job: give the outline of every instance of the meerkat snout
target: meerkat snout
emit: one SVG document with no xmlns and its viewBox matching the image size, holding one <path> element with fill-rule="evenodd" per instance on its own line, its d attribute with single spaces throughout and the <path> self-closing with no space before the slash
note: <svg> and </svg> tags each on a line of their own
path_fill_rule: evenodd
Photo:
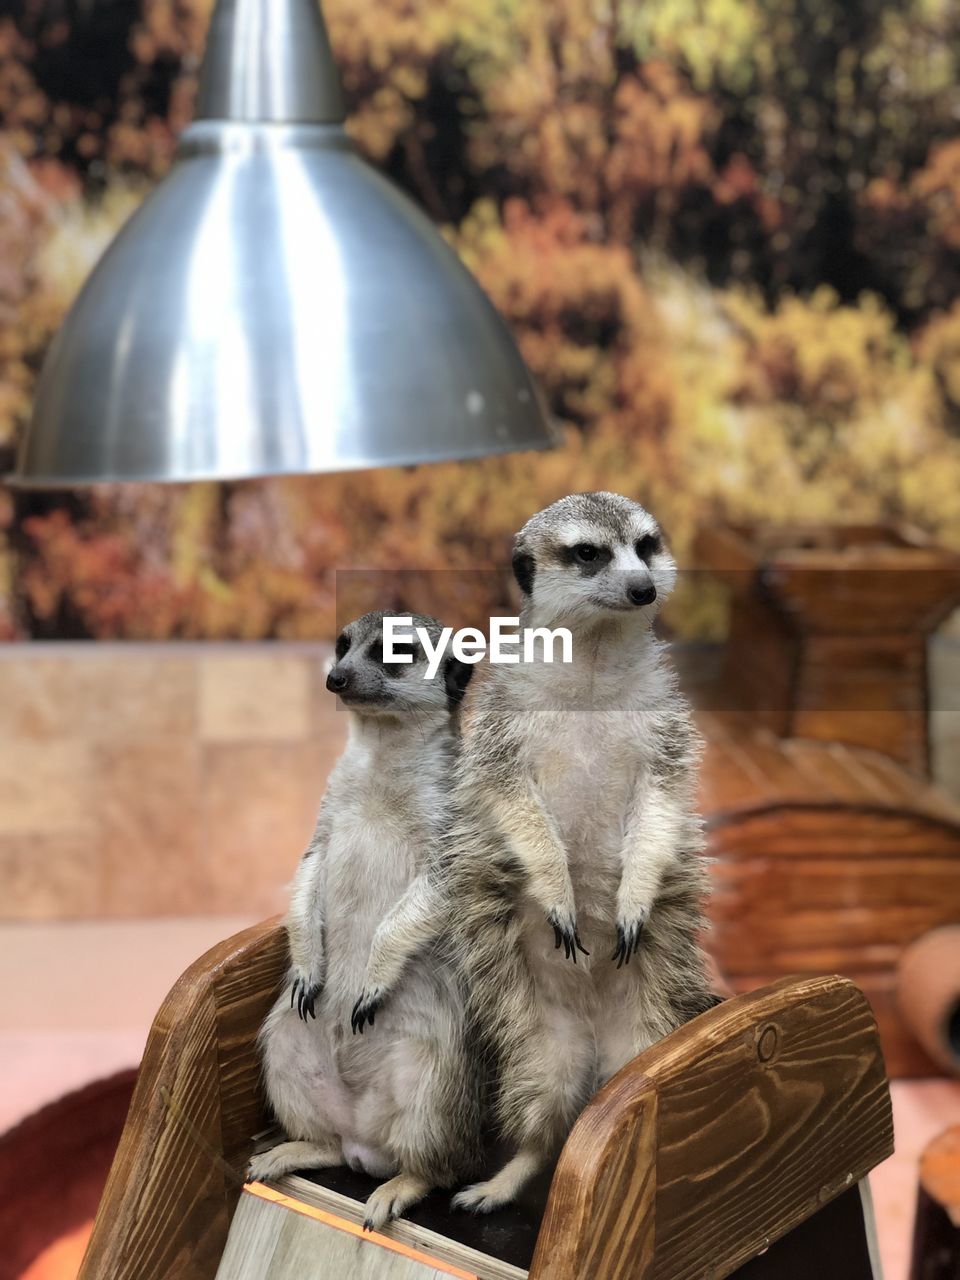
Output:
<svg viewBox="0 0 960 1280">
<path fill-rule="evenodd" d="M 366 614 L 344 627 L 337 638 L 334 663 L 326 677 L 326 689 L 335 694 L 350 712 L 362 718 L 376 717 L 409 718 L 421 725 L 433 722 L 443 724 L 455 713 L 463 697 L 473 669 L 451 655 L 445 658 L 436 675 L 431 679 L 426 653 L 416 634 L 417 626 L 425 631 L 435 645 L 443 629 L 438 620 L 420 615 L 408 615 L 412 624 L 408 638 L 405 632 L 392 639 L 388 652 L 385 642 L 384 619 L 397 616 L 378 611 Z"/>
<path fill-rule="evenodd" d="M 634 580 L 628 578 L 626 588 L 626 595 L 629 602 L 635 606 L 641 607 L 655 602 L 657 596 L 656 587 L 647 579 Z"/>
</svg>

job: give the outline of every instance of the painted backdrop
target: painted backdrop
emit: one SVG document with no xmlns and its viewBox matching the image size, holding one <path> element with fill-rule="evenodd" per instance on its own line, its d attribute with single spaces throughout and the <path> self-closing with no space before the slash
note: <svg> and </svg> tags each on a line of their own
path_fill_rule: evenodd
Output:
<svg viewBox="0 0 960 1280">
<path fill-rule="evenodd" d="M 359 146 L 429 210 L 505 314 L 567 433 L 557 453 L 349 476 L 15 497 L 0 490 L 0 633 L 5 637 L 314 637 L 331 632 L 335 567 L 484 567 L 504 562 L 510 535 L 532 510 L 571 488 L 617 487 L 650 503 L 684 555 L 696 525 L 728 517 L 905 518 L 960 548 L 960 0 L 325 0 Z M 2 0 L 0 21 L 0 462 L 8 468 L 46 344 L 99 251 L 169 165 L 177 132 L 188 119 L 211 0 Z M 498 592 L 489 573 L 464 580 L 470 609 L 483 609 Z"/>
</svg>

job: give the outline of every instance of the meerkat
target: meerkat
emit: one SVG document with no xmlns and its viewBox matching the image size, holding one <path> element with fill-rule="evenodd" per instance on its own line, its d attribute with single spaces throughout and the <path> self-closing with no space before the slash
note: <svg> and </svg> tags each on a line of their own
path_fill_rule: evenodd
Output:
<svg viewBox="0 0 960 1280">
<path fill-rule="evenodd" d="M 342 630 L 326 685 L 349 711 L 348 742 L 330 777 L 312 839 L 296 875 L 286 924 L 290 953 L 289 983 L 266 1019 L 260 1038 L 267 1097 L 289 1140 L 252 1160 L 249 1173 L 253 1179 L 275 1178 L 296 1169 L 345 1165 L 386 1181 L 367 1199 L 365 1226 L 375 1230 L 417 1202 L 434 1186 L 448 1187 L 477 1171 L 481 1098 L 456 971 L 436 947 L 407 963 L 403 984 L 379 1016 L 376 992 L 362 1002 L 355 1000 L 379 925 L 392 909 L 400 920 L 444 831 L 459 736 L 458 709 L 472 668 L 449 657 L 435 679 L 424 679 L 425 655 L 417 640 L 393 648 L 412 657 L 411 663 L 384 663 L 383 614 L 371 612 Z M 435 643 L 441 628 L 434 619 L 414 616 Z M 376 1021 L 376 1042 L 362 1030 Z"/>
<path fill-rule="evenodd" d="M 699 944 L 705 883 L 702 824 L 695 803 L 700 742 L 663 645 L 652 632 L 653 617 L 675 583 L 676 568 L 657 522 L 637 502 L 604 492 L 570 495 L 532 517 L 516 537 L 512 566 L 522 595 L 522 626 L 570 629 L 573 661 L 494 667 L 479 695 L 462 762 L 456 802 L 461 818 L 451 891 L 466 903 L 460 934 L 462 959 L 480 1020 L 497 1048 L 500 1076 L 498 1103 L 501 1126 L 518 1151 L 494 1178 L 461 1191 L 454 1204 L 485 1212 L 508 1202 L 557 1148 L 590 1095 L 631 1058 L 714 1002 Z"/>
<path fill-rule="evenodd" d="M 695 806 L 699 740 L 662 645 L 650 629 L 660 604 L 675 584 L 676 568 L 655 519 L 637 503 L 611 492 L 570 495 L 531 518 L 516 538 L 512 567 L 522 595 L 521 626 L 570 629 L 573 661 L 492 665 L 474 697 L 455 789 L 456 823 L 447 841 L 445 870 L 418 899 L 419 917 L 408 911 L 390 946 L 371 957 L 364 983 L 382 1002 L 408 956 L 427 943 L 438 921 L 455 905 L 459 960 L 477 1022 L 495 1050 L 499 1073 L 497 1108 L 500 1127 L 517 1154 L 493 1178 L 459 1192 L 454 1205 L 487 1212 L 509 1202 L 555 1152 L 590 1095 L 632 1057 L 714 1002 L 699 944 L 705 884 L 702 825 Z"/>
</svg>

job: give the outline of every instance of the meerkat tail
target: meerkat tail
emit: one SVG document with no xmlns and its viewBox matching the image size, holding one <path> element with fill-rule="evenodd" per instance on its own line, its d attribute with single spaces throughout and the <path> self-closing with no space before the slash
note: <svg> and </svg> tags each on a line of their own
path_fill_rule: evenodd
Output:
<svg viewBox="0 0 960 1280">
<path fill-rule="evenodd" d="M 430 1181 L 423 1177 L 412 1173 L 401 1172 L 377 1188 L 366 1201 L 363 1226 L 365 1230 L 378 1230 L 424 1198 L 432 1188 Z"/>
<path fill-rule="evenodd" d="M 544 1166 L 546 1156 L 544 1152 L 532 1146 L 522 1148 L 493 1178 L 465 1188 L 454 1196 L 452 1202 L 453 1207 L 481 1213 L 491 1212 L 513 1201 L 525 1185 Z"/>
<path fill-rule="evenodd" d="M 340 1140 L 331 1138 L 323 1142 L 291 1141 L 282 1143 L 268 1151 L 253 1156 L 248 1167 L 248 1176 L 251 1181 L 261 1181 L 275 1179 L 293 1171 L 310 1168 L 332 1168 L 343 1164 L 343 1159 Z"/>
</svg>

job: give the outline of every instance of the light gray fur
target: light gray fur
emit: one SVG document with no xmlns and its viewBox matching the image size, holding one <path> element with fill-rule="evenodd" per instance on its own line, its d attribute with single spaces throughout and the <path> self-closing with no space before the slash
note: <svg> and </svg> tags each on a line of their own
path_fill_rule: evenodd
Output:
<svg viewBox="0 0 960 1280">
<path fill-rule="evenodd" d="M 570 628 L 574 662 L 491 666 L 474 697 L 458 771 L 455 825 L 446 844 L 444 866 L 432 881 L 434 904 L 422 894 L 417 928 L 404 930 L 392 957 L 392 972 L 399 972 L 404 941 L 412 955 L 430 936 L 429 917 L 443 919 L 443 895 L 456 919 L 459 957 L 475 1015 L 496 1058 L 498 1122 L 518 1153 L 494 1178 L 460 1193 L 454 1203 L 482 1211 L 505 1204 L 560 1145 L 579 1111 L 597 1087 L 635 1055 L 713 1002 L 699 945 L 705 884 L 702 825 L 695 808 L 699 743 L 686 703 L 651 624 L 661 601 L 675 583 L 675 563 L 664 546 L 641 559 L 636 547 L 643 536 L 661 537 L 655 520 L 636 503 L 613 493 L 570 495 L 532 518 L 517 536 L 514 563 L 523 592 L 522 625 Z M 593 568 L 572 563 L 573 548 L 582 542 L 605 548 L 609 561 Z M 638 607 L 625 596 L 629 587 L 641 593 L 653 585 L 657 601 Z M 612 957 L 622 937 L 631 947 L 630 959 L 619 968 Z M 366 982 L 384 985 L 373 965 Z"/>
<path fill-rule="evenodd" d="M 459 739 L 457 705 L 469 672 L 448 662 L 434 680 L 424 680 L 425 658 L 418 645 L 415 664 L 386 668 L 377 657 L 384 614 L 367 614 L 346 628 L 338 643 L 350 642 L 327 681 L 349 678 L 351 686 L 340 694 L 350 716 L 348 743 L 330 777 L 312 840 L 296 875 L 287 922 L 291 961 L 288 987 L 269 1014 L 260 1037 L 268 1098 L 290 1141 L 254 1159 L 250 1175 L 269 1179 L 298 1168 L 346 1165 L 389 1180 L 367 1202 L 367 1225 L 377 1228 L 437 1186 L 449 1186 L 475 1171 L 479 1153 L 480 1095 L 458 978 L 438 942 L 406 963 L 403 984 L 383 1010 L 375 991 L 358 1000 L 368 955 L 379 956 L 389 974 L 389 956 L 381 953 L 379 927 L 387 916 L 398 922 L 416 901 L 449 819 L 449 796 Z M 428 626 L 435 642 L 440 624 L 417 616 L 414 625 Z M 358 1035 L 350 1025 L 360 1011 Z"/>
<path fill-rule="evenodd" d="M 571 495 L 532 517 L 516 538 L 514 565 L 524 592 L 522 625 L 570 628 L 573 636 L 573 663 L 494 666 L 479 693 L 462 756 L 456 802 L 460 824 L 451 845 L 450 892 L 470 906 L 461 913 L 461 958 L 480 1023 L 495 1047 L 499 1068 L 498 1110 L 502 1129 L 519 1153 L 495 1178 L 460 1193 L 455 1203 L 483 1211 L 505 1203 L 554 1152 L 592 1092 L 631 1058 L 713 1002 L 699 945 L 705 887 L 702 825 L 695 808 L 699 743 L 688 707 L 651 625 L 659 605 L 674 585 L 676 569 L 654 519 L 639 505 L 616 494 Z M 581 543 L 603 548 L 610 560 L 599 567 L 573 563 L 571 550 Z M 640 943 L 621 968 L 613 961 L 620 936 Z M 656 589 L 656 602 L 637 607 L 626 595 Z M 636 547 L 646 535 L 660 541 L 642 560 Z M 558 950 L 549 917 L 566 940 Z M 578 937 L 589 956 L 575 950 Z"/>
</svg>

